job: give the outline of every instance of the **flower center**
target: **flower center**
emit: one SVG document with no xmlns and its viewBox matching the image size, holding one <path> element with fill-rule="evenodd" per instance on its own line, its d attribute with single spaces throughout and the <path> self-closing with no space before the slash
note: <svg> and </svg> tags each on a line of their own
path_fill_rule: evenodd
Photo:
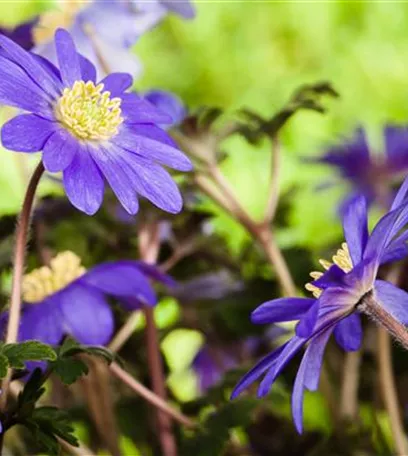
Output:
<svg viewBox="0 0 408 456">
<path fill-rule="evenodd" d="M 123 122 L 120 106 L 121 102 L 121 98 L 110 98 L 110 91 L 103 91 L 104 84 L 98 84 L 97 86 L 92 82 L 76 81 L 72 88 L 65 88 L 61 97 L 58 101 L 55 110 L 56 117 L 73 135 L 82 140 L 107 140 L 117 134 L 119 125 Z"/>
<path fill-rule="evenodd" d="M 41 301 L 63 288 L 84 274 L 87 270 L 81 264 L 80 258 L 72 252 L 66 251 L 59 254 L 50 261 L 50 266 L 44 266 L 34 270 L 30 273 L 25 275 L 23 279 L 22 289 L 24 302 L 29 303 L 36 303 Z"/>
<path fill-rule="evenodd" d="M 346 273 L 350 272 L 353 267 L 352 262 L 347 244 L 343 243 L 341 247 L 337 252 L 332 258 L 332 263 L 323 259 L 319 260 L 320 263 L 325 270 L 328 270 L 334 264 L 335 264 Z M 311 292 L 315 298 L 319 298 L 322 292 L 322 290 L 316 286 L 311 283 L 307 283 L 305 286 L 305 289 Z M 309 274 L 315 281 L 322 276 L 323 272 L 318 271 L 314 271 Z"/>
</svg>

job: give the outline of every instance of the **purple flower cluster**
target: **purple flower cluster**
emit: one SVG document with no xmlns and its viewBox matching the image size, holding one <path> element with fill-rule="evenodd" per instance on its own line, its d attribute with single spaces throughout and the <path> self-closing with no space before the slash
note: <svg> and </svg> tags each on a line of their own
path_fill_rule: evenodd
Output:
<svg viewBox="0 0 408 456">
<path fill-rule="evenodd" d="M 264 376 L 257 393 L 261 397 L 268 393 L 272 385 L 285 366 L 302 347 L 307 346 L 296 377 L 292 398 L 292 408 L 295 424 L 299 432 L 302 432 L 303 396 L 305 388 L 312 391 L 317 389 L 325 346 L 333 333 L 339 346 L 348 351 L 358 350 L 362 339 L 362 331 L 358 306 L 367 295 L 372 295 L 388 313 L 403 324 L 408 324 L 408 294 L 390 283 L 376 278 L 380 265 L 403 258 L 407 255 L 408 230 L 404 229 L 408 221 L 408 203 L 405 198 L 408 187 L 408 179 L 406 179 L 397 194 L 388 213 L 381 218 L 369 235 L 367 225 L 367 207 L 365 198 L 361 196 L 357 198 L 348 206 L 343 218 L 344 233 L 346 242 L 333 258 L 333 262 L 320 261 L 326 272 L 311 273 L 314 281 L 306 287 L 311 291 L 316 299 L 304 298 L 283 298 L 265 302 L 252 313 L 252 321 L 257 324 L 267 324 L 295 320 L 299 320 L 294 337 L 263 359 L 240 380 L 232 395 L 233 399 L 258 378 Z"/>
<path fill-rule="evenodd" d="M 42 150 L 42 159 L 45 169 L 50 172 L 62 172 L 65 191 L 72 204 L 87 214 L 94 214 L 102 204 L 106 179 L 125 209 L 131 214 L 135 214 L 139 207 L 138 195 L 147 198 L 158 207 L 171 213 L 180 212 L 182 205 L 182 198 L 176 185 L 161 165 L 186 172 L 192 168 L 190 160 L 178 150 L 177 145 L 157 124 L 173 123 L 173 118 L 138 95 L 126 91 L 132 86 L 132 77 L 124 73 L 112 73 L 97 84 L 95 67 L 91 62 L 78 53 L 70 35 L 60 28 L 55 34 L 55 44 L 59 65 L 59 70 L 49 61 L 25 51 L 6 37 L 0 35 L 0 102 L 29 112 L 15 117 L 3 126 L 1 134 L 3 146 L 11 150 L 30 153 Z"/>
</svg>

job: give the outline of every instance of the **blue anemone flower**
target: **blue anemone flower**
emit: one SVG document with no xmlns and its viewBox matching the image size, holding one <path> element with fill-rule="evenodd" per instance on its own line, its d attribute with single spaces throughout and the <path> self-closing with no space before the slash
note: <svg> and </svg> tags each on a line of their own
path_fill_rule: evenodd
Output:
<svg viewBox="0 0 408 456">
<path fill-rule="evenodd" d="M 124 73 L 112 73 L 97 84 L 95 66 L 78 53 L 69 33 L 61 29 L 56 32 L 55 43 L 60 69 L 56 68 L 49 62 L 24 50 L 4 36 L 0 36 L 0 102 L 29 112 L 16 116 L 4 125 L 1 132 L 2 143 L 6 148 L 21 152 L 33 152 L 42 151 L 42 159 L 45 169 L 50 172 L 62 172 L 64 188 L 69 199 L 74 206 L 90 215 L 94 214 L 102 204 L 106 179 L 124 208 L 131 214 L 135 214 L 139 207 L 138 195 L 148 199 L 159 208 L 171 213 L 178 213 L 182 207 L 182 200 L 179 190 L 169 174 L 161 165 L 183 171 L 191 170 L 191 161 L 179 150 L 173 140 L 155 124 L 172 123 L 171 118 L 134 93 L 125 93 L 132 84 L 132 77 Z"/>
<path fill-rule="evenodd" d="M 153 266 L 137 261 L 117 261 L 102 263 L 88 270 L 81 266 L 81 260 L 74 253 L 67 251 L 59 254 L 46 266 L 36 269 L 25 276 L 23 280 L 23 308 L 19 331 L 19 340 L 37 340 L 54 345 L 59 344 L 65 335 L 71 335 L 80 343 L 90 345 L 104 345 L 110 341 L 114 331 L 114 320 L 111 308 L 107 300 L 107 296 L 115 297 L 126 310 L 138 310 L 142 305 L 154 306 L 158 299 L 148 279 L 161 282 L 169 286 L 174 286 L 173 280 Z M 7 313 L 3 313 L 1 319 L 4 326 L 7 319 Z"/>
<path fill-rule="evenodd" d="M 134 0 L 126 2 L 119 0 L 96 0 L 87 2 L 75 2 L 63 1 L 58 3 L 57 7 L 48 11 L 41 16 L 38 24 L 34 31 L 35 52 L 56 63 L 57 57 L 52 40 L 55 31 L 59 26 L 68 30 L 74 38 L 80 53 L 96 64 L 98 76 L 103 76 L 110 72 L 126 72 L 136 76 L 140 74 L 142 67 L 139 61 L 130 49 L 142 35 L 155 26 L 170 12 L 174 12 L 186 18 L 193 18 L 194 10 L 190 3 L 185 1 L 169 0 L 165 1 L 151 0 L 147 2 L 143 0 Z"/>
<path fill-rule="evenodd" d="M 179 97 L 172 93 L 167 91 L 161 90 L 155 89 L 157 90 L 150 90 L 144 94 L 144 99 L 153 104 L 156 108 L 170 116 L 172 119 L 172 123 L 167 125 L 161 125 L 162 128 L 165 129 L 173 127 L 178 125 L 182 123 L 187 114 L 187 110 L 182 101 Z"/>
<path fill-rule="evenodd" d="M 340 213 L 361 194 L 365 196 L 369 204 L 376 202 L 388 208 L 394 195 L 391 183 L 401 183 L 402 173 L 408 169 L 408 129 L 394 126 L 386 126 L 384 130 L 385 154 L 371 154 L 365 133 L 361 128 L 357 129 L 352 139 L 329 149 L 322 157 L 313 160 L 313 162 L 321 163 L 334 167 L 343 179 L 349 182 L 352 192 L 341 202 Z"/>
<path fill-rule="evenodd" d="M 408 230 L 402 231 L 408 220 L 408 203 L 404 200 L 408 187 L 408 179 L 406 179 L 397 194 L 389 212 L 381 218 L 369 235 L 367 225 L 367 205 L 364 197 L 360 196 L 349 206 L 343 217 L 343 228 L 346 242 L 333 258 L 333 263 L 321 260 L 325 272 L 310 273 L 315 280 L 305 288 L 313 292 L 315 299 L 290 297 L 265 302 L 252 313 L 252 321 L 257 324 L 267 324 L 286 321 L 299 320 L 294 337 L 263 359 L 241 379 L 232 394 L 233 399 L 258 378 L 265 375 L 258 389 L 258 396 L 262 397 L 268 393 L 273 383 L 286 365 L 301 348 L 308 344 L 295 381 L 292 397 L 292 412 L 297 431 L 302 432 L 303 410 L 303 394 L 305 388 L 312 391 L 317 389 L 325 346 L 330 336 L 334 333 L 337 343 L 346 351 L 358 350 L 362 340 L 362 329 L 358 308 L 367 296 L 372 296 L 383 309 L 402 324 L 408 324 L 408 293 L 383 280 L 376 280 L 377 273 L 381 264 L 400 259 L 408 254 L 405 242 L 408 238 Z"/>
</svg>

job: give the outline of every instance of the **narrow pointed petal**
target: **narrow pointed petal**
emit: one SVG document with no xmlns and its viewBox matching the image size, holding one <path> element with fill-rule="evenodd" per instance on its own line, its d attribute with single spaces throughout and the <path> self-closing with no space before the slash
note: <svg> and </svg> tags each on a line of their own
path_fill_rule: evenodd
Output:
<svg viewBox="0 0 408 456">
<path fill-rule="evenodd" d="M 67 87 L 72 87 L 76 81 L 82 81 L 80 59 L 71 36 L 65 29 L 58 29 L 55 34 L 55 43 L 58 61 L 62 80 Z"/>
<path fill-rule="evenodd" d="M 306 388 L 313 391 L 317 389 L 319 380 L 323 357 L 324 350 L 332 331 L 332 329 L 325 332 L 313 340 L 308 347 L 304 355 L 297 374 L 292 394 L 292 414 L 297 431 L 301 434 L 303 431 L 303 401 L 304 389 Z"/>
<path fill-rule="evenodd" d="M 121 107 L 125 122 L 130 124 L 134 123 L 139 124 L 149 123 L 158 124 L 171 124 L 172 120 L 171 116 L 159 110 L 152 104 L 133 93 L 128 93 L 121 96 L 122 100 Z"/>
<path fill-rule="evenodd" d="M 395 197 L 391 207 L 391 211 L 397 208 L 403 203 L 407 196 L 408 188 L 408 178 L 407 176 L 401 185 Z"/>
<path fill-rule="evenodd" d="M 113 334 L 114 326 L 113 315 L 109 305 L 106 300 L 103 293 L 93 288 L 83 285 L 80 281 L 76 281 L 60 292 L 58 294 L 58 299 L 62 314 L 66 333 L 71 335 L 82 344 L 91 345 L 104 345 L 109 342 Z"/>
<path fill-rule="evenodd" d="M 345 285 L 344 280 L 346 274 L 341 268 L 334 264 L 328 270 L 324 272 L 322 276 L 312 282 L 313 285 L 323 290 L 332 287 L 342 287 Z"/>
<path fill-rule="evenodd" d="M 361 195 L 352 202 L 345 211 L 343 218 L 343 225 L 346 242 L 348 246 L 353 265 L 357 265 L 361 261 L 363 253 L 367 243 L 368 237 L 367 212 L 367 206 L 365 197 Z"/>
<path fill-rule="evenodd" d="M 63 171 L 63 182 L 68 198 L 75 207 L 89 215 L 93 215 L 100 207 L 103 201 L 104 187 L 103 179 L 99 170 L 86 149 L 82 149 L 77 153 L 69 166 Z"/>
<path fill-rule="evenodd" d="M 45 169 L 50 172 L 59 172 L 65 170 L 72 162 L 80 147 L 77 140 L 67 131 L 60 128 L 52 134 L 46 143 L 43 149 L 43 161 Z"/>
<path fill-rule="evenodd" d="M 405 325 L 408 325 L 408 293 L 395 286 L 388 282 L 381 280 L 376 280 L 374 290 L 375 296 L 379 303 L 400 322 Z"/>
<path fill-rule="evenodd" d="M 306 338 L 311 336 L 316 325 L 317 321 L 319 308 L 320 304 L 318 300 L 316 300 L 309 310 L 301 319 L 297 325 L 295 330 L 298 337 Z"/>
<path fill-rule="evenodd" d="M 313 305 L 316 301 L 315 299 L 301 298 L 281 298 L 265 302 L 252 312 L 251 317 L 251 321 L 256 324 L 265 324 L 297 320 L 303 317 Z"/>
<path fill-rule="evenodd" d="M 266 371 L 271 368 L 276 360 L 280 355 L 286 346 L 288 344 L 285 344 L 280 347 L 260 360 L 246 375 L 244 375 L 235 387 L 231 395 L 231 399 L 234 399 L 250 385 L 255 381 Z"/>
<path fill-rule="evenodd" d="M 96 69 L 92 62 L 85 57 L 79 54 L 79 60 L 81 72 L 82 80 L 85 82 L 91 81 L 95 83 L 96 81 Z"/>
<path fill-rule="evenodd" d="M 1 131 L 1 140 L 4 147 L 11 150 L 21 152 L 37 152 L 43 150 L 44 146 L 51 135 L 55 132 L 58 127 L 59 126 L 55 123 L 33 114 L 23 114 L 15 117 L 5 123 Z"/>
<path fill-rule="evenodd" d="M 58 96 L 62 89 L 61 81 L 43 68 L 43 67 L 33 55 L 23 49 L 11 40 L 0 34 L 0 48 L 5 51 L 6 57 L 14 62 L 24 69 L 30 78 L 37 86 L 40 90 L 54 98 Z"/>
<path fill-rule="evenodd" d="M 337 342 L 345 351 L 354 351 L 358 350 L 361 346 L 362 341 L 363 333 L 360 316 L 356 313 L 354 313 L 340 321 L 336 326 L 334 330 L 334 335 Z"/>
</svg>

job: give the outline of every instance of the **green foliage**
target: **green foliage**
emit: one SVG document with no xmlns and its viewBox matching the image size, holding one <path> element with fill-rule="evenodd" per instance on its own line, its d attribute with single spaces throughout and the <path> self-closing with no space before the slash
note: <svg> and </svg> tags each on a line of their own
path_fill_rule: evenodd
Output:
<svg viewBox="0 0 408 456">
<path fill-rule="evenodd" d="M 236 427 L 247 426 L 250 422 L 252 417 L 252 413 L 259 404 L 256 399 L 245 398 L 224 405 L 218 408 L 215 412 L 208 415 L 201 427 L 195 434 L 186 438 L 182 447 L 181 454 L 184 456 L 197 455 L 195 456 L 221 455 L 229 439 L 231 430 Z"/>
</svg>

